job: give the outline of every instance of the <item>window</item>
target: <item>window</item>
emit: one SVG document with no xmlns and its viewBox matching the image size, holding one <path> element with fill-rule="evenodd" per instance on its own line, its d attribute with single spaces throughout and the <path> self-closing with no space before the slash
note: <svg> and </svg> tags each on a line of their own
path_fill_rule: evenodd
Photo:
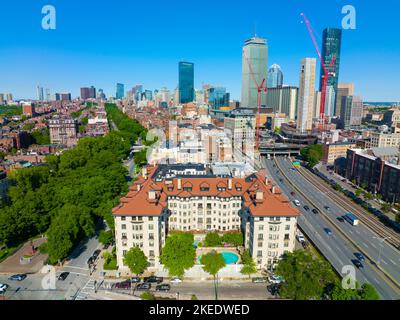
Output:
<svg viewBox="0 0 400 320">
<path fill-rule="evenodd" d="M 154 229 L 154 225 L 153 224 L 149 224 L 148 227 L 149 230 L 153 230 Z"/>
<path fill-rule="evenodd" d="M 290 221 L 292 219 L 290 217 L 286 217 L 286 221 Z"/>
<path fill-rule="evenodd" d="M 258 251 L 257 252 L 257 257 L 262 257 L 262 251 L 260 250 Z"/>
<path fill-rule="evenodd" d="M 125 215 L 124 217 L 123 215 L 121 218 L 121 221 L 125 221 L 126 219 Z"/>
<path fill-rule="evenodd" d="M 148 217 L 148 221 L 153 221 L 153 217 Z"/>
<path fill-rule="evenodd" d="M 264 225 L 259 225 L 259 228 L 257 228 L 261 231 L 264 230 Z"/>
<path fill-rule="evenodd" d="M 290 230 L 290 225 L 286 225 L 285 228 L 285 230 Z"/>
<path fill-rule="evenodd" d="M 126 230 L 126 224 L 122 224 L 121 227 L 122 230 Z"/>
</svg>

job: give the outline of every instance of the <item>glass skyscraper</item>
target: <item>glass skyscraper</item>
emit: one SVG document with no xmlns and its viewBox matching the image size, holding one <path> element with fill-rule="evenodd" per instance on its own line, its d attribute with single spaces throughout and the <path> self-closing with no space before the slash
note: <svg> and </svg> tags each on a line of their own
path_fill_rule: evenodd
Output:
<svg viewBox="0 0 400 320">
<path fill-rule="evenodd" d="M 123 99 L 124 97 L 124 84 L 118 83 L 117 82 L 116 91 L 116 99 Z"/>
<path fill-rule="evenodd" d="M 335 58 L 335 62 L 332 69 L 331 68 L 328 80 L 327 85 L 333 87 L 335 96 L 337 92 L 339 73 L 340 60 L 341 42 L 342 30 L 337 28 L 327 28 L 323 31 L 322 54 L 322 58 L 324 62 L 327 69 L 328 69 L 331 62 L 333 55 Z M 319 90 L 322 91 L 322 85 L 324 73 L 323 67 L 321 65 L 320 77 L 320 81 Z M 336 98 L 335 98 L 333 107 L 336 108 Z M 332 114 L 336 114 L 336 110 L 332 110 Z"/>
<path fill-rule="evenodd" d="M 267 81 L 268 88 L 274 88 L 281 87 L 283 84 L 283 73 L 281 70 L 280 66 L 276 64 L 273 64 L 268 71 L 268 83 Z"/>
<path fill-rule="evenodd" d="M 226 88 L 222 87 L 212 87 L 208 89 L 208 99 L 209 103 L 212 108 L 217 108 L 225 106 L 229 106 L 229 99 L 230 95 L 226 92 Z"/>
<path fill-rule="evenodd" d="M 194 92 L 195 94 L 194 85 L 194 63 L 186 62 L 179 62 L 179 103 L 186 103 L 193 102 L 194 100 Z"/>
<path fill-rule="evenodd" d="M 267 75 L 267 59 L 268 55 L 267 40 L 262 38 L 254 37 L 253 38 L 246 40 L 242 52 L 242 83 L 241 106 L 243 108 L 257 108 L 257 102 L 258 92 L 257 85 L 260 86 L 264 79 L 264 87 L 266 87 Z M 266 106 L 266 92 L 262 91 L 261 96 L 261 106 Z M 255 83 L 254 79 L 256 80 L 257 84 Z M 250 63 L 251 69 L 249 66 Z"/>
</svg>

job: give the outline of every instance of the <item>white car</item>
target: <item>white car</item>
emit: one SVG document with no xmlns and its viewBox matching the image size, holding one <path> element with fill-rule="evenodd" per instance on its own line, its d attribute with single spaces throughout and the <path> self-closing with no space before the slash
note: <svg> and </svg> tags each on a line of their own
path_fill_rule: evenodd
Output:
<svg viewBox="0 0 400 320">
<path fill-rule="evenodd" d="M 284 281 L 282 277 L 274 275 L 271 275 L 269 278 L 269 282 L 273 284 L 279 284 Z"/>
<path fill-rule="evenodd" d="M 296 206 L 300 206 L 300 204 L 299 199 L 298 201 L 297 199 L 293 201 Z"/>
<path fill-rule="evenodd" d="M 5 284 L 1 284 L 0 282 L 0 293 L 2 293 L 6 291 L 9 286 L 10 285 Z"/>
<path fill-rule="evenodd" d="M 170 281 L 170 282 L 175 284 L 183 282 L 182 281 L 182 280 L 178 278 L 174 277 L 176 278 L 172 278 Z"/>
<path fill-rule="evenodd" d="M 297 236 L 298 241 L 301 243 L 305 241 L 305 239 L 303 235 L 301 234 Z"/>
</svg>

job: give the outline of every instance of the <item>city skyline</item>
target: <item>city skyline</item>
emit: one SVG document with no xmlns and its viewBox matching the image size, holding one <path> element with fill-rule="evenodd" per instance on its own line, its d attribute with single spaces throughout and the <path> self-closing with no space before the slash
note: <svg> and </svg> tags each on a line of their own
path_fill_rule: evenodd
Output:
<svg viewBox="0 0 400 320">
<path fill-rule="evenodd" d="M 154 89 L 166 86 L 172 90 L 179 84 L 175 66 L 178 61 L 187 60 L 196 63 L 195 87 L 200 88 L 202 82 L 225 86 L 233 99 L 240 100 L 241 84 L 241 50 L 244 40 L 254 35 L 256 24 L 256 34 L 269 40 L 269 66 L 277 62 L 285 72 L 285 85 L 298 85 L 297 66 L 303 57 L 317 57 L 305 26 L 301 21 L 300 12 L 306 13 L 317 32 L 317 40 L 321 46 L 322 32 L 325 27 L 340 27 L 343 16 L 341 9 L 347 3 L 343 0 L 331 4 L 314 1 L 298 4 L 290 2 L 280 4 L 260 3 L 257 12 L 247 10 L 252 4 L 239 4 L 234 8 L 229 8 L 232 22 L 216 22 L 215 27 L 193 26 L 181 29 L 171 18 L 163 27 L 162 32 L 138 15 L 130 26 L 125 21 L 130 10 L 120 10 L 116 4 L 109 12 L 86 3 L 81 5 L 79 12 L 75 12 L 74 0 L 66 4 L 55 0 L 53 4 L 57 10 L 57 29 L 49 31 L 41 29 L 41 5 L 25 1 L 4 4 L 4 12 L 9 12 L 0 23 L 4 39 L 0 47 L 0 66 L 9 79 L 0 85 L 2 92 L 12 92 L 17 99 L 36 97 L 35 89 L 38 83 L 54 92 L 72 91 L 73 96 L 79 96 L 79 88 L 91 83 L 104 89 L 107 96 L 115 94 L 115 82 L 121 82 L 128 86 L 143 82 L 144 87 Z M 399 53 L 399 36 L 395 31 L 395 14 L 400 5 L 396 3 L 391 5 L 391 10 L 382 11 L 381 4 L 366 4 L 361 1 L 352 1 L 357 13 L 357 28 L 353 30 L 343 30 L 340 82 L 355 82 L 359 94 L 367 101 L 400 101 L 396 85 L 395 69 L 400 70 Z M 179 1 L 165 5 L 155 2 L 154 18 L 161 18 L 167 14 L 173 17 L 180 13 Z M 139 31 L 137 41 L 116 46 L 106 44 L 105 40 L 118 29 L 116 42 L 124 40 L 135 28 Z M 272 16 L 268 19 L 262 19 L 262 10 L 283 12 L 276 17 Z M 108 18 L 115 24 L 106 28 L 99 22 L 91 23 L 99 18 Z M 227 1 L 220 1 L 214 5 L 216 10 L 227 7 Z M 376 11 L 384 14 L 385 19 L 380 19 L 379 24 L 374 23 Z M 276 26 L 282 18 L 285 22 L 277 33 Z M 90 41 L 83 41 L 82 37 L 88 33 L 92 34 Z M 386 81 L 377 80 L 376 74 L 381 74 Z M 16 16 L 24 20 L 24 25 L 20 25 Z M 24 6 L 27 10 L 19 12 L 19 6 Z M 180 46 L 181 39 L 185 40 L 186 46 Z M 113 16 L 121 16 L 125 19 L 117 19 Z M 158 43 L 156 51 L 153 43 Z M 195 17 L 199 14 L 192 10 Z M 278 10 L 285 6 L 285 11 Z M 57 73 L 52 72 L 57 68 Z"/>
</svg>

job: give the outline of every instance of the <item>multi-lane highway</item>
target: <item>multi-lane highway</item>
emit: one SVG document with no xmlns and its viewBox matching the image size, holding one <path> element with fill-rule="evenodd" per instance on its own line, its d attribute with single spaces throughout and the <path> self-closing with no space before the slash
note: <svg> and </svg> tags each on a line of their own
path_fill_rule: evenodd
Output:
<svg viewBox="0 0 400 320">
<path fill-rule="evenodd" d="M 375 286 L 383 299 L 400 299 L 400 289 L 398 284 L 400 280 L 400 255 L 396 249 L 384 243 L 381 249 L 379 240 L 374 238 L 376 234 L 363 225 L 353 226 L 346 222 L 340 222 L 337 218 L 348 212 L 342 208 L 326 194 L 322 192 L 295 170 L 288 158 L 279 158 L 268 160 L 264 158 L 263 163 L 270 175 L 291 200 L 298 199 L 301 203 L 300 210 L 302 214 L 298 222 L 299 226 L 330 262 L 337 271 L 341 274 L 343 266 L 352 265 L 352 260 L 356 259 L 354 253 L 361 252 L 366 256 L 363 269 L 356 269 L 356 280 L 361 283 L 368 282 Z M 310 211 L 315 207 L 320 210 L 320 214 L 315 214 Z M 326 227 L 332 231 L 331 236 L 325 231 Z M 380 268 L 375 264 L 380 257 Z M 305 205 L 309 206 L 311 210 L 304 210 Z M 325 206 L 330 206 L 329 210 L 325 210 Z M 290 195 L 294 190 L 295 196 Z"/>
</svg>

